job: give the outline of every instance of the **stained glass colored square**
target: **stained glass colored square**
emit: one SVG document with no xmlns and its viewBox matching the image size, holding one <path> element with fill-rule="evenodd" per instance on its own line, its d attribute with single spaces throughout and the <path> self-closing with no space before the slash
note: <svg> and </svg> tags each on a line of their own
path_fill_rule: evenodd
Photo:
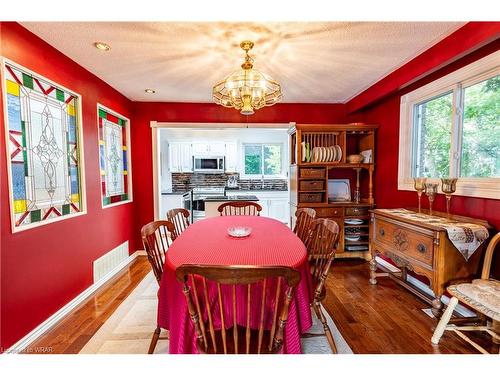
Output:
<svg viewBox="0 0 500 375">
<path fill-rule="evenodd" d="M 98 113 L 99 150 L 100 153 L 99 162 L 101 181 L 102 204 L 105 206 L 115 203 L 124 202 L 130 200 L 131 196 L 130 192 L 129 159 L 127 130 L 129 126 L 128 120 L 123 117 L 99 106 Z"/>
<path fill-rule="evenodd" d="M 9 93 L 7 96 L 7 109 L 9 126 L 9 130 L 22 131 L 21 120 L 21 109 L 20 100 L 19 96 L 16 96 Z"/>
<path fill-rule="evenodd" d="M 79 125 L 76 120 L 79 114 L 78 96 L 34 73 L 7 61 L 4 66 L 4 84 L 7 99 L 4 103 L 4 110 L 7 115 L 6 128 L 8 133 L 7 146 L 10 156 L 8 160 L 11 177 L 9 188 L 11 199 L 11 210 L 13 230 L 23 229 L 46 223 L 64 214 L 68 216 L 83 210 L 83 202 L 81 198 L 82 189 L 80 155 Z M 72 199 L 76 196 L 77 200 Z"/>
<path fill-rule="evenodd" d="M 24 163 L 12 163 L 11 167 L 12 181 L 12 191 L 14 200 L 19 199 L 26 199 L 26 187 L 25 172 Z"/>
<path fill-rule="evenodd" d="M 32 222 L 37 222 L 41 220 L 41 210 L 34 210 L 30 212 L 31 223 Z"/>
<path fill-rule="evenodd" d="M 62 214 L 65 215 L 69 214 L 70 212 L 70 204 L 64 204 L 62 207 Z"/>
</svg>

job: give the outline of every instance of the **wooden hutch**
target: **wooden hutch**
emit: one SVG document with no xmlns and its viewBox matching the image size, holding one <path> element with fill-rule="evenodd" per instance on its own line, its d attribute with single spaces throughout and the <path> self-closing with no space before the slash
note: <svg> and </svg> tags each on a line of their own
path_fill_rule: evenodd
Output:
<svg viewBox="0 0 500 375">
<path fill-rule="evenodd" d="M 336 257 L 360 257 L 370 260 L 369 245 L 369 210 L 375 207 L 373 191 L 373 176 L 375 169 L 375 135 L 378 125 L 357 124 L 296 124 L 289 129 L 290 141 L 290 212 L 292 225 L 294 225 L 296 209 L 306 207 L 315 209 L 318 218 L 330 218 L 336 221 L 340 228 L 340 234 Z M 350 201 L 338 201 L 329 189 L 329 181 L 335 179 L 349 179 L 352 198 L 356 189 L 360 192 L 359 201 L 355 202 L 353 197 Z M 311 151 L 316 147 L 331 147 L 339 145 L 342 155 L 335 161 L 314 161 L 306 156 L 302 150 L 307 146 Z M 349 163 L 346 157 L 371 149 L 371 163 Z"/>
</svg>

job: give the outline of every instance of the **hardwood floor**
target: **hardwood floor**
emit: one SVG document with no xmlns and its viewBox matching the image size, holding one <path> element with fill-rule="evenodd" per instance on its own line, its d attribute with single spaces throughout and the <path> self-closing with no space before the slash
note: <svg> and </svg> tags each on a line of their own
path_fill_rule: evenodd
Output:
<svg viewBox="0 0 500 375">
<path fill-rule="evenodd" d="M 432 345 L 430 341 L 434 328 L 439 322 L 426 314 L 421 310 L 430 306 L 388 278 L 380 277 L 377 285 L 370 285 L 368 281 L 369 277 L 368 263 L 361 260 L 335 260 L 331 272 L 327 280 L 328 293 L 323 305 L 332 317 L 337 327 L 351 348 L 354 353 L 417 354 L 433 353 L 438 354 L 456 353 L 478 353 L 474 348 L 451 332 L 445 332 L 438 346 Z M 498 345 L 493 345 L 487 334 L 482 333 L 478 334 L 473 333 L 472 337 L 492 353 L 498 353 Z"/>
<path fill-rule="evenodd" d="M 128 266 L 111 280 L 95 294 L 90 297 L 79 307 L 61 321 L 46 334 L 34 342 L 24 351 L 27 353 L 34 353 L 41 354 L 37 348 L 48 348 L 47 354 L 77 354 L 124 300 L 151 270 L 149 263 L 146 256 L 139 256 L 132 261 Z"/>
<path fill-rule="evenodd" d="M 446 331 L 439 346 L 433 346 L 430 341 L 436 321 L 425 314 L 421 309 L 430 307 L 428 305 L 392 281 L 386 278 L 378 278 L 379 285 L 373 286 L 368 283 L 368 263 L 361 260 L 346 260 L 335 260 L 327 282 L 328 292 L 324 304 L 344 338 L 355 353 L 444 353 L 478 353 L 475 349 L 452 333 Z M 30 346 L 26 352 L 33 352 L 36 347 L 52 348 L 51 353 L 78 353 L 88 341 L 151 269 L 146 257 L 142 256 L 137 258 L 123 271 L 98 292 L 46 334 Z M 498 353 L 498 345 L 493 345 L 486 335 L 474 332 L 474 338 L 493 353 Z"/>
</svg>

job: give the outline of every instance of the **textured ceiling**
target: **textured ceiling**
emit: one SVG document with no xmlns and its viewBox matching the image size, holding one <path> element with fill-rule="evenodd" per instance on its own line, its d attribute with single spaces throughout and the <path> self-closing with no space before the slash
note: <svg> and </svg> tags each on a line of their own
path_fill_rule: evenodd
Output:
<svg viewBox="0 0 500 375">
<path fill-rule="evenodd" d="M 282 83 L 283 102 L 324 103 L 345 102 L 457 29 L 465 23 L 455 22 L 339 22 L 317 23 L 311 22 L 257 23 L 211 23 L 167 22 L 162 23 L 140 22 L 29 22 L 21 24 L 105 81 L 132 100 L 144 101 L 211 102 L 212 85 L 238 68 L 242 61 L 243 52 L 239 47 L 239 42 L 245 39 L 254 40 L 255 46 L 251 53 L 255 59 L 255 67 Z M 92 46 L 95 41 L 107 42 L 111 47 L 110 52 L 102 52 Z M 157 94 L 145 94 L 144 88 L 154 88 Z"/>
</svg>

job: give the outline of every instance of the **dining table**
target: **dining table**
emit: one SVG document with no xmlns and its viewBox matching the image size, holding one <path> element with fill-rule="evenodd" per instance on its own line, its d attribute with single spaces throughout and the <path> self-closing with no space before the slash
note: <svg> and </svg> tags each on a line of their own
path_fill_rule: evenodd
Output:
<svg viewBox="0 0 500 375">
<path fill-rule="evenodd" d="M 260 216 L 220 216 L 200 220 L 190 225 L 173 242 L 166 253 L 163 272 L 158 293 L 158 303 L 157 318 L 158 326 L 169 331 L 169 353 L 174 354 L 198 353 L 194 325 L 189 316 L 186 298 L 183 292 L 183 284 L 176 279 L 175 270 L 183 264 L 211 265 L 282 266 L 290 267 L 300 272 L 301 279 L 294 292 L 285 329 L 282 354 L 301 354 L 300 336 L 312 326 L 312 319 L 310 305 L 313 296 L 311 276 L 308 264 L 307 251 L 303 243 L 286 224 L 274 219 Z M 251 233 L 245 237 L 234 237 L 229 235 L 227 230 L 232 227 L 251 227 Z M 214 320 L 215 329 L 221 329 L 221 320 Z M 242 293 L 236 297 L 243 300 L 246 296 Z"/>
</svg>

